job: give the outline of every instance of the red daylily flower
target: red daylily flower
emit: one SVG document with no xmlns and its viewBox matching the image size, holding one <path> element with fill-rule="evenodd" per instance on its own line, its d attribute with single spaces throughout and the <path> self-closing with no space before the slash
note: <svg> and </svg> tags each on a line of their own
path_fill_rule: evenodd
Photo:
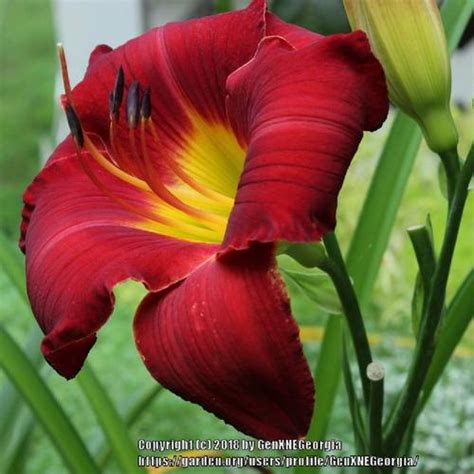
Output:
<svg viewBox="0 0 474 474">
<path fill-rule="evenodd" d="M 148 370 L 160 383 L 183 398 L 199 404 L 245 433 L 265 439 L 298 438 L 306 434 L 313 410 L 314 390 L 311 374 L 303 354 L 285 287 L 275 267 L 275 243 L 316 241 L 335 226 L 336 200 L 346 171 L 365 130 L 376 130 L 386 118 L 388 104 L 384 76 L 362 32 L 324 37 L 283 22 L 267 11 L 265 0 L 255 0 L 244 10 L 167 25 L 150 31 L 114 50 L 102 45 L 93 50 L 84 80 L 63 98 L 73 132 L 57 149 L 25 193 L 21 246 L 26 255 L 28 293 L 34 313 L 45 335 L 41 348 L 48 362 L 67 379 L 76 376 L 114 306 L 113 285 L 127 279 L 141 281 L 150 292 L 136 311 L 134 330 L 137 347 Z"/>
</svg>

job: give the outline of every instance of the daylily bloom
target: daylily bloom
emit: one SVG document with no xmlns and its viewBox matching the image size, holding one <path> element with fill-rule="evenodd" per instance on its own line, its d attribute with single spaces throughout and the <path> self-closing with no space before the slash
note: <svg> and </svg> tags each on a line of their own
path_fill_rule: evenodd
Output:
<svg viewBox="0 0 474 474">
<path fill-rule="evenodd" d="M 457 131 L 450 110 L 451 74 L 449 56 L 440 14 L 435 0 L 405 0 L 401 1 L 373 0 L 344 0 L 344 4 L 352 29 L 365 31 L 369 37 L 374 53 L 380 61 L 385 71 L 391 101 L 416 120 L 422 129 L 428 145 L 434 152 L 444 152 L 456 149 L 458 138 Z"/>
<path fill-rule="evenodd" d="M 96 333 L 113 311 L 113 285 L 129 278 L 141 282 L 150 291 L 137 310 L 134 323 L 135 342 L 147 368 L 160 383 L 183 398 L 199 404 L 245 433 L 267 439 L 304 437 L 313 412 L 314 384 L 303 352 L 285 288 L 275 265 L 275 248 L 278 241 L 300 242 L 315 241 L 335 226 L 336 199 L 346 171 L 365 130 L 377 129 L 387 116 L 387 93 L 382 69 L 371 52 L 364 32 L 324 37 L 283 22 L 267 11 L 265 0 L 255 0 L 244 10 L 167 25 L 150 31 L 114 50 L 102 45 L 93 50 L 84 80 L 71 91 L 65 74 L 66 96 L 62 99 L 73 133 L 62 142 L 26 192 L 21 244 L 26 254 L 28 292 L 34 314 L 45 335 L 41 348 L 48 362 L 67 379 L 76 376 L 96 339 Z"/>
</svg>

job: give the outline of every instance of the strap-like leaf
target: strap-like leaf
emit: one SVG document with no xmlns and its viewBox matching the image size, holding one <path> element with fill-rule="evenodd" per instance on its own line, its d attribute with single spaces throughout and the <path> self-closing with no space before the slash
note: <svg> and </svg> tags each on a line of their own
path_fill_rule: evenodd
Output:
<svg viewBox="0 0 474 474">
<path fill-rule="evenodd" d="M 97 379 L 90 367 L 84 366 L 77 378 L 80 386 L 94 412 L 96 417 L 104 432 L 114 453 L 114 457 L 121 469 L 125 473 L 137 473 L 142 471 L 137 466 L 136 461 L 138 453 L 131 441 L 129 437 L 127 427 L 117 411 L 113 403 Z"/>
<path fill-rule="evenodd" d="M 474 270 L 471 270 L 458 290 L 448 308 L 446 315 L 445 321 L 440 330 L 436 348 L 423 388 L 421 399 L 418 408 L 419 412 L 426 403 L 429 398 L 432 391 L 468 326 L 474 316 Z"/>
<path fill-rule="evenodd" d="M 149 407 L 153 400 L 162 392 L 163 388 L 159 385 L 155 384 L 138 397 L 124 413 L 123 416 L 124 421 L 128 427 L 132 426 L 140 417 L 144 413 L 145 409 Z M 105 466 L 110 458 L 112 453 L 110 446 L 106 444 L 105 439 L 101 442 L 99 442 L 95 457 L 101 467 Z"/>
<path fill-rule="evenodd" d="M 93 373 L 92 369 L 86 366 L 82 370 L 80 378 L 80 386 L 93 409 L 109 441 L 114 456 L 117 460 L 123 472 L 137 472 L 136 461 L 136 452 L 128 436 L 127 430 L 111 401 Z M 0 234 L 0 261 L 4 270 L 24 300 L 28 302 L 24 280 L 24 275 L 21 255 L 4 236 Z M 18 395 L 8 384 L 1 392 L 3 404 L 0 408 L 0 419 L 5 422 L 5 427 L 11 427 L 18 409 L 21 406 Z M 27 345 L 27 351 L 35 355 L 36 363 L 29 362 L 31 370 L 36 371 L 40 358 L 38 348 L 40 337 L 40 330 L 35 330 L 31 337 L 31 343 L 34 347 Z M 22 374 L 10 373 L 6 368 L 11 380 L 18 387 L 18 381 L 13 377 L 20 377 Z M 17 347 L 24 359 L 28 360 L 21 349 Z M 38 380 L 47 388 L 47 387 L 35 371 Z M 8 354 L 4 352 L 4 357 L 8 358 Z M 20 390 L 21 396 L 26 394 Z"/>
<path fill-rule="evenodd" d="M 332 315 L 328 319 L 323 340 L 321 346 L 318 361 L 315 372 L 315 378 L 317 385 L 317 406 L 306 438 L 310 440 L 323 440 L 329 424 L 330 415 L 334 404 L 341 374 L 342 352 L 341 341 L 341 337 L 343 326 L 343 315 Z M 314 472 L 314 468 L 297 467 L 295 472 Z M 299 454 L 301 456 L 318 454 L 314 452 L 301 451 Z"/>
<path fill-rule="evenodd" d="M 414 249 L 419 269 L 416 279 L 414 291 L 412 299 L 412 324 L 415 337 L 418 338 L 419 329 L 421 324 L 421 318 L 425 311 L 426 301 L 426 297 L 429 293 L 432 279 L 436 265 L 436 258 L 434 248 L 434 241 L 431 221 L 428 214 L 426 225 L 415 226 L 411 227 L 407 230 Z"/>
<path fill-rule="evenodd" d="M 81 474 L 86 473 L 99 474 L 99 469 L 88 452 L 83 442 L 64 411 L 38 373 L 35 368 L 19 347 L 1 325 L 0 327 L 0 364 L 29 405 L 68 466 L 71 472 Z"/>
</svg>

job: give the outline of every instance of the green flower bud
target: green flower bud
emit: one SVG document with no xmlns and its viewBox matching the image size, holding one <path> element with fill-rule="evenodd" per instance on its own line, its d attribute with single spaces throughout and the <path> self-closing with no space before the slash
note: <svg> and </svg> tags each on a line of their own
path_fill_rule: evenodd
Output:
<svg viewBox="0 0 474 474">
<path fill-rule="evenodd" d="M 437 153 L 455 149 L 458 141 L 458 134 L 450 111 L 451 75 L 449 58 L 445 36 L 438 8 L 435 0 L 344 0 L 344 4 L 352 29 L 359 29 L 366 32 L 374 53 L 381 63 L 385 72 L 391 101 L 419 123 L 429 147 Z"/>
</svg>

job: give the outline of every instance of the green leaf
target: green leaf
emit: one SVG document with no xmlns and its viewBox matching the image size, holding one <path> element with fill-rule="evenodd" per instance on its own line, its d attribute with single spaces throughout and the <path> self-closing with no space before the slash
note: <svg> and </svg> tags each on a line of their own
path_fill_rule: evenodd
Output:
<svg viewBox="0 0 474 474">
<path fill-rule="evenodd" d="M 453 54 L 460 40 L 474 8 L 474 0 L 446 0 L 443 4 L 441 11 L 441 14 L 446 36 L 447 43 L 449 52 Z"/>
<path fill-rule="evenodd" d="M 109 442 L 113 455 L 121 469 L 125 473 L 136 473 L 142 471 L 137 467 L 136 460 L 138 454 L 134 445 L 129 438 L 127 428 L 120 415 L 116 410 L 114 405 L 90 368 L 85 365 L 77 377 L 77 380 L 83 392 L 87 398 Z"/>
<path fill-rule="evenodd" d="M 343 315 L 333 315 L 328 320 L 320 350 L 318 361 L 315 372 L 315 378 L 317 389 L 317 402 L 316 407 L 306 439 L 311 440 L 324 440 L 335 399 L 341 373 L 342 353 L 341 348 L 342 341 Z M 311 474 L 315 472 L 315 467 L 296 467 L 294 473 L 305 474 Z M 298 453 L 301 456 L 314 456 L 318 454 L 317 452 L 303 450 Z"/>
<path fill-rule="evenodd" d="M 31 442 L 31 436 L 36 424 L 36 422 L 29 409 L 22 403 L 20 407 L 15 413 L 15 426 L 9 437 L 1 444 L 2 448 L 2 455 L 0 458 L 0 472 L 10 474 L 19 474 L 23 472 L 27 458 L 25 454 L 28 450 Z"/>
<path fill-rule="evenodd" d="M 0 425 L 2 428 L 0 431 L 0 446 L 5 446 L 7 442 L 11 442 L 10 438 L 15 427 L 19 412 L 23 406 L 23 402 L 20 394 L 15 387 L 12 381 L 8 380 L 3 383 L 0 393 Z M 39 349 L 39 343 L 41 339 L 41 333 L 39 329 L 35 327 L 31 332 L 30 336 L 23 349 L 24 353 L 27 354 L 33 366 L 37 369 L 44 360 Z"/>
<path fill-rule="evenodd" d="M 384 253 L 388 244 L 393 225 L 405 190 L 421 140 L 421 132 L 414 121 L 399 111 L 394 121 L 377 166 L 361 212 L 359 217 L 358 224 L 354 233 L 347 256 L 347 266 L 362 308 L 366 307 L 371 295 Z"/>
<path fill-rule="evenodd" d="M 435 352 L 425 381 L 423 386 L 423 390 L 418 410 L 421 411 L 431 395 L 432 391 L 468 326 L 474 315 L 474 270 L 471 270 L 454 296 L 447 310 L 444 324 L 440 328 Z"/>
<path fill-rule="evenodd" d="M 413 334 L 418 338 L 422 315 L 423 315 L 423 309 L 424 295 L 425 295 L 423 283 L 420 273 L 418 272 L 415 283 L 412 299 L 411 305 L 412 327 Z"/>
<path fill-rule="evenodd" d="M 78 378 L 80 381 L 80 385 L 96 415 L 111 445 L 113 453 L 124 472 L 137 472 L 136 461 L 136 450 L 128 438 L 127 430 L 120 419 L 111 401 L 93 373 L 92 369 L 86 366 L 82 370 L 81 374 Z M 0 261 L 7 274 L 23 299 L 28 304 L 22 260 L 20 252 L 14 249 L 10 242 L 0 233 Z M 22 406 L 17 392 L 7 385 L 1 394 L 3 404 L 0 410 L 0 421 L 4 422 L 6 427 L 10 430 L 14 422 L 17 410 Z M 38 349 L 40 340 L 42 336 L 39 330 L 35 329 L 26 348 L 26 354 L 35 354 L 35 360 L 31 367 L 33 369 L 38 366 L 42 358 Z M 14 383 L 13 377 L 10 377 Z"/>
<path fill-rule="evenodd" d="M 160 385 L 156 384 L 139 396 L 126 411 L 122 416 L 127 426 L 130 427 L 137 421 L 157 396 L 164 390 Z M 109 446 L 102 442 L 98 447 L 96 457 L 100 466 L 104 467 L 110 458 L 112 454 Z"/>
<path fill-rule="evenodd" d="M 277 257 L 278 267 L 287 285 L 293 284 L 303 291 L 306 296 L 314 302 L 316 306 L 331 314 L 338 314 L 343 310 L 336 290 L 330 277 L 324 272 L 317 268 L 307 268 L 302 266 L 292 258 L 286 255 L 281 255 Z"/>
<path fill-rule="evenodd" d="M 0 328 L 0 364 L 28 403 L 47 434 L 51 439 L 71 472 L 79 474 L 87 473 L 94 474 L 100 474 L 99 470 L 74 427 L 56 399 L 38 374 L 35 368 L 24 354 L 21 349 L 1 325 Z"/>
<path fill-rule="evenodd" d="M 3 270 L 20 294 L 26 296 L 26 286 L 24 272 L 24 260 L 21 252 L 17 246 L 12 244 L 12 242 L 0 231 L 0 262 L 2 270 Z"/>
<path fill-rule="evenodd" d="M 418 338 L 422 317 L 425 313 L 426 297 L 429 293 L 431 286 L 432 279 L 436 266 L 436 259 L 434 247 L 434 238 L 431 220 L 428 214 L 425 225 L 410 227 L 407 231 L 414 249 L 419 269 L 416 279 L 412 301 L 412 327 L 416 338 Z"/>
<path fill-rule="evenodd" d="M 2 269 L 10 280 L 26 304 L 28 304 L 23 266 L 24 266 L 22 254 L 18 247 L 11 242 L 1 231 L 0 233 L 0 264 Z M 0 431 L 0 446 L 5 446 L 11 435 L 19 412 L 23 404 L 19 393 L 11 381 L 7 380 L 1 387 L 0 396 L 0 425 L 2 428 Z M 43 358 L 39 350 L 39 345 L 42 335 L 40 329 L 34 326 L 24 347 L 24 351 L 28 356 L 33 366 L 37 367 L 43 362 Z"/>
</svg>

